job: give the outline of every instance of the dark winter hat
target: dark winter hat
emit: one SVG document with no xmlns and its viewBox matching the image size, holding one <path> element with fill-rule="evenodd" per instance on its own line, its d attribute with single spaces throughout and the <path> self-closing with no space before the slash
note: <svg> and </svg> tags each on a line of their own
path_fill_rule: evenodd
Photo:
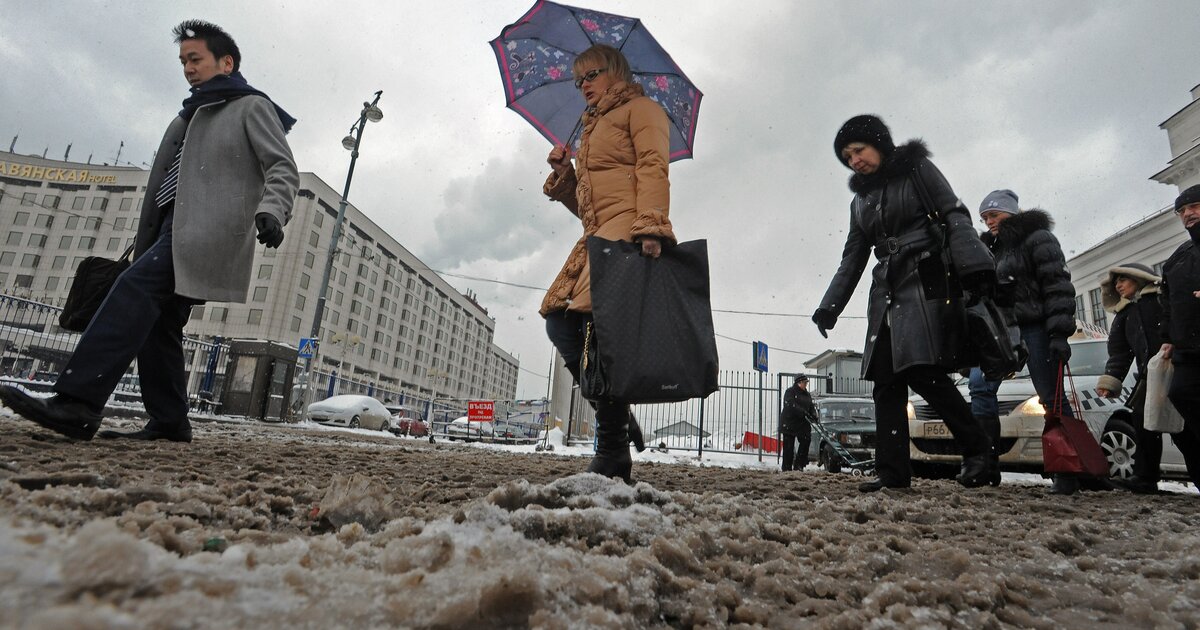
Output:
<svg viewBox="0 0 1200 630">
<path fill-rule="evenodd" d="M 848 165 L 847 161 L 842 155 L 842 150 L 851 143 L 860 142 L 873 146 L 885 158 L 893 152 L 895 148 L 889 129 L 879 117 L 872 115 L 858 115 L 845 122 L 835 136 L 834 147 L 836 156 L 844 165 Z"/>
<path fill-rule="evenodd" d="M 807 376 L 803 374 L 797 374 L 795 377 L 794 381 L 795 383 L 806 382 L 809 380 Z"/>
<path fill-rule="evenodd" d="M 998 211 L 1007 213 L 1013 215 L 1019 214 L 1021 211 L 1018 205 L 1018 195 L 1009 189 L 1002 189 L 991 192 L 986 196 L 981 204 L 979 211 L 981 215 L 985 212 L 990 211 Z"/>
<path fill-rule="evenodd" d="M 1174 209 L 1176 213 L 1180 212 L 1184 206 L 1195 203 L 1200 203 L 1200 184 L 1189 187 L 1179 195 L 1175 201 Z"/>
</svg>

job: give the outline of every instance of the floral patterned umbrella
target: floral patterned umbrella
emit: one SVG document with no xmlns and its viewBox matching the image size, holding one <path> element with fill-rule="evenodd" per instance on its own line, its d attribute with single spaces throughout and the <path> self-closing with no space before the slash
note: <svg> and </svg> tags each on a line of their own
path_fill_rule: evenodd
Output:
<svg viewBox="0 0 1200 630">
<path fill-rule="evenodd" d="M 500 68 L 508 106 L 527 120 L 552 143 L 578 147 L 581 119 L 586 104 L 572 77 L 572 65 L 575 57 L 593 44 L 606 44 L 621 50 L 629 62 L 636 82 L 642 86 L 646 94 L 664 108 L 672 124 L 670 135 L 670 161 L 691 157 L 701 93 L 648 32 L 640 20 L 540 0 L 516 22 L 504 28 L 499 36 L 490 42 Z"/>
</svg>

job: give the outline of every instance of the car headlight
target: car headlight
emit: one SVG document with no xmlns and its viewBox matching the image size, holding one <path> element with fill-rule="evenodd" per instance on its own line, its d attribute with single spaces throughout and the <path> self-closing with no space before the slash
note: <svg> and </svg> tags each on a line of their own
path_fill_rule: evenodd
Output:
<svg viewBox="0 0 1200 630">
<path fill-rule="evenodd" d="M 1035 416 L 1046 416 L 1046 410 L 1039 397 L 1036 395 L 1024 402 L 1019 408 L 1019 413 L 1022 415 Z"/>
<path fill-rule="evenodd" d="M 915 407 L 911 401 L 907 403 L 907 408 L 906 408 L 908 420 L 915 420 L 916 416 Z"/>
<path fill-rule="evenodd" d="M 839 434 L 838 440 L 841 444 L 854 446 L 861 445 L 862 441 L 862 436 L 858 434 Z"/>
</svg>

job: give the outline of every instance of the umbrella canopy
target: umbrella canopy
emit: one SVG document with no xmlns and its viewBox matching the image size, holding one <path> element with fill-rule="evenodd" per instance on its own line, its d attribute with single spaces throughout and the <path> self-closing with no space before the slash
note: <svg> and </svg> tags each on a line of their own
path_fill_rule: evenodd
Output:
<svg viewBox="0 0 1200 630">
<path fill-rule="evenodd" d="M 551 143 L 578 147 L 580 130 L 579 122 L 586 106 L 583 96 L 573 83 L 572 66 L 575 57 L 594 44 L 607 44 L 621 51 L 628 61 L 636 82 L 642 86 L 646 94 L 664 108 L 671 122 L 670 139 L 670 161 L 691 157 L 701 93 L 637 19 L 583 9 L 540 0 L 519 20 L 503 29 L 500 36 L 490 42 L 500 68 L 508 106 L 530 122 Z"/>
</svg>

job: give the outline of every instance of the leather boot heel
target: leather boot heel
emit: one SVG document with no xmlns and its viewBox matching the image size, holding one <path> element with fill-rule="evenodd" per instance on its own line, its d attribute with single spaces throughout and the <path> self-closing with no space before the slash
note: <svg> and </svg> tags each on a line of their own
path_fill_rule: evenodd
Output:
<svg viewBox="0 0 1200 630">
<path fill-rule="evenodd" d="M 957 478 L 958 482 L 965 487 L 972 488 L 979 487 L 989 484 L 991 478 L 988 463 L 988 455 L 983 454 L 965 457 L 964 456 L 961 473 Z"/>
</svg>

